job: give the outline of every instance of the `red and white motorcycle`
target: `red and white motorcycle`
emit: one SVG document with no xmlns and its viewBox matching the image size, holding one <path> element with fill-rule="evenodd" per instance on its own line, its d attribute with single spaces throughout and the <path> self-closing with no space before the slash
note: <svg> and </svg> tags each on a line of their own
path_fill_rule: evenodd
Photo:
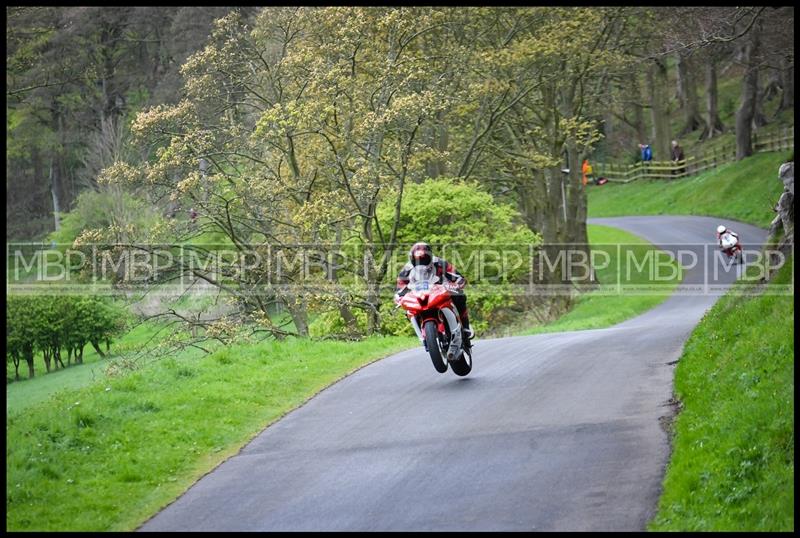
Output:
<svg viewBox="0 0 800 538">
<path fill-rule="evenodd" d="M 429 355 L 436 370 L 441 373 L 446 372 L 449 365 L 457 375 L 462 376 L 469 374 L 472 368 L 471 344 L 464 345 L 462 326 L 458 312 L 451 299 L 451 291 L 455 292 L 459 290 L 458 286 L 449 283 L 441 284 L 433 268 L 422 266 L 416 266 L 411 271 L 406 293 L 395 297 L 396 305 L 405 309 L 411 323 Z M 453 351 L 452 358 L 448 358 L 448 351 Z M 452 344 L 454 349 L 450 350 Z"/>
</svg>

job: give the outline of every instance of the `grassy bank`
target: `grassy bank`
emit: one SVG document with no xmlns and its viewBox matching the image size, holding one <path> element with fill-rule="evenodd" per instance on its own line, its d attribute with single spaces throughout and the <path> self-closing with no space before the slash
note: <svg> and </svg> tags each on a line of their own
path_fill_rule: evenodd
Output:
<svg viewBox="0 0 800 538">
<path fill-rule="evenodd" d="M 784 187 L 778 176 L 778 169 L 788 156 L 788 152 L 758 154 L 738 162 L 725 165 L 697 176 L 676 180 L 641 180 L 626 184 L 608 184 L 600 186 L 591 186 L 588 191 L 588 213 L 590 217 L 603 217 L 633 215 L 698 215 L 723 217 L 737 220 L 766 228 L 776 215 L 772 210 Z"/>
<path fill-rule="evenodd" d="M 770 293 L 754 296 L 742 293 L 745 285 L 739 284 L 709 311 L 688 340 L 675 374 L 675 392 L 683 407 L 674 425 L 673 452 L 667 471 L 657 515 L 650 524 L 650 530 L 703 531 L 733 530 L 768 531 L 792 531 L 794 527 L 794 295 Z M 792 267 L 789 262 L 772 282 L 772 286 L 790 284 Z"/>
<path fill-rule="evenodd" d="M 554 322 L 520 331 L 523 335 L 550 332 L 602 328 L 611 326 L 638 315 L 654 307 L 668 298 L 682 278 L 682 271 L 677 263 L 670 260 L 667 255 L 642 238 L 616 228 L 598 225 L 588 225 L 588 233 L 591 249 L 597 255 L 596 276 L 599 285 L 597 289 L 579 296 L 573 308 Z M 652 284 L 652 289 L 646 293 L 630 288 Z"/>
<path fill-rule="evenodd" d="M 357 343 L 293 340 L 230 347 L 193 360 L 164 359 L 123 377 L 103 379 L 82 389 L 57 392 L 53 397 L 7 419 L 7 530 L 131 530 L 189 487 L 193 482 L 245 445 L 257 432 L 344 375 L 376 359 L 417 344 L 413 338 L 373 338 Z"/>
</svg>

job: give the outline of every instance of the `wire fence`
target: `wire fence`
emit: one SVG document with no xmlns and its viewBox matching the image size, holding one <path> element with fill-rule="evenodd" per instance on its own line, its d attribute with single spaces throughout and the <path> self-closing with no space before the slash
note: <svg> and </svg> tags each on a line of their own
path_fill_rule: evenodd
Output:
<svg viewBox="0 0 800 538">
<path fill-rule="evenodd" d="M 607 178 L 609 182 L 626 183 L 641 179 L 675 179 L 693 176 L 736 160 L 736 142 L 732 142 L 702 153 L 698 156 L 691 156 L 681 161 L 659 161 L 639 162 L 632 164 L 599 163 L 599 173 L 595 172 L 595 176 Z M 778 132 L 759 138 L 754 132 L 753 139 L 753 149 L 754 153 L 786 150 L 794 148 L 794 134 L 793 125 Z"/>
</svg>

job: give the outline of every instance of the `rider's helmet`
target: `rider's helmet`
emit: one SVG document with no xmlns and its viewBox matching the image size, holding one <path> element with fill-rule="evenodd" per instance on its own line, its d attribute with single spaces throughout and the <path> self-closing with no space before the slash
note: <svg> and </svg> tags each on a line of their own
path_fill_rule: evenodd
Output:
<svg viewBox="0 0 800 538">
<path fill-rule="evenodd" d="M 717 234 L 722 234 L 726 231 L 726 227 L 723 225 L 719 225 L 717 228 Z"/>
<path fill-rule="evenodd" d="M 418 242 L 413 245 L 409 253 L 409 257 L 410 261 L 413 266 L 429 266 L 432 264 L 433 258 L 431 247 L 426 242 Z"/>
</svg>

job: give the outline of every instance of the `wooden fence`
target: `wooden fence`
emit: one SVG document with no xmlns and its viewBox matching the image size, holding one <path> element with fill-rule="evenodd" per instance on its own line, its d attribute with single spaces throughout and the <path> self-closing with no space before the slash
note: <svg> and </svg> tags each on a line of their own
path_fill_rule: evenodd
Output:
<svg viewBox="0 0 800 538">
<path fill-rule="evenodd" d="M 735 141 L 721 147 L 717 147 L 698 156 L 691 156 L 682 161 L 675 162 L 669 161 L 661 161 L 639 162 L 629 165 L 609 163 L 600 163 L 594 170 L 594 177 L 605 177 L 611 182 L 626 183 L 640 179 L 675 179 L 692 176 L 713 168 L 735 161 L 736 157 L 736 150 Z M 784 128 L 781 132 L 774 133 L 760 138 L 754 132 L 753 139 L 753 149 L 754 153 L 794 149 L 794 132 L 792 126 Z"/>
</svg>

